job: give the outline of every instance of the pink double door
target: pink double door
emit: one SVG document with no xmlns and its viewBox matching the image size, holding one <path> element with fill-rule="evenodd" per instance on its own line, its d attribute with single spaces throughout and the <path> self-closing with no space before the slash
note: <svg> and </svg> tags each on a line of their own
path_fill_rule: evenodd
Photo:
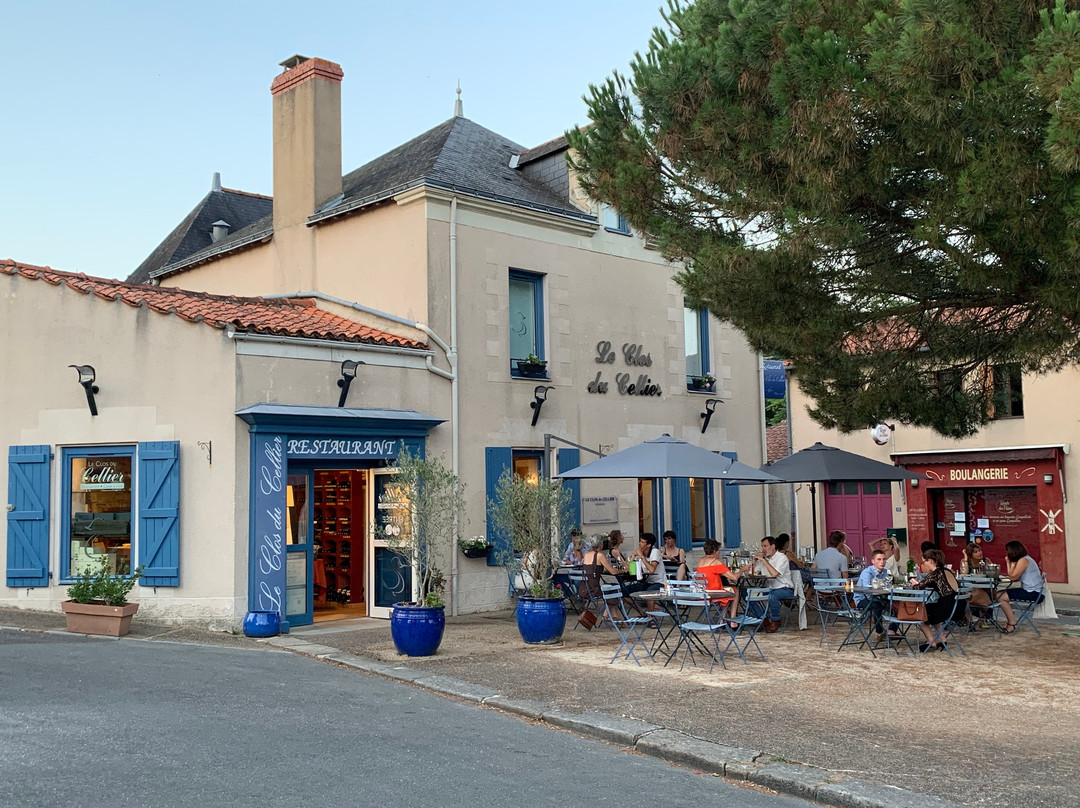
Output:
<svg viewBox="0 0 1080 808">
<path fill-rule="evenodd" d="M 860 482 L 833 482 L 825 484 L 825 523 L 826 535 L 834 530 L 841 530 L 847 535 L 847 544 L 856 556 L 868 557 L 870 544 L 886 534 L 886 529 L 893 527 L 892 483 L 885 481 L 864 481 Z M 824 536 L 819 541 L 819 546 L 826 546 Z"/>
</svg>

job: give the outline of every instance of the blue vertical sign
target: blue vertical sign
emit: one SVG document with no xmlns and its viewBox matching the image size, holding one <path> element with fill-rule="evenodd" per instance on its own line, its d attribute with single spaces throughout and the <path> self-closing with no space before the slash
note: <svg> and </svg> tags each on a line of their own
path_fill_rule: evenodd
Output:
<svg viewBox="0 0 1080 808">
<path fill-rule="evenodd" d="M 251 565 L 252 574 L 249 604 L 251 610 L 276 612 L 284 618 L 284 595 L 286 583 L 285 554 L 286 485 L 284 440 L 282 435 L 255 433 L 253 437 L 253 485 L 252 552 L 254 561 Z"/>
</svg>

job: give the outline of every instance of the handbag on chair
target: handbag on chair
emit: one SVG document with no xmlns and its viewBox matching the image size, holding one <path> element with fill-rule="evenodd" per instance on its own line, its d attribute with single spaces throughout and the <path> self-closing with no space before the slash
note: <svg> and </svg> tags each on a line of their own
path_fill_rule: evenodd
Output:
<svg viewBox="0 0 1080 808">
<path fill-rule="evenodd" d="M 897 603 L 897 615 L 899 619 L 907 621 L 915 621 L 926 622 L 927 616 L 925 604 L 921 602 L 902 601 Z"/>
<path fill-rule="evenodd" d="M 578 618 L 578 623 L 583 626 L 586 630 L 590 630 L 598 623 L 598 618 L 595 613 L 588 609 L 584 609 Z"/>
</svg>

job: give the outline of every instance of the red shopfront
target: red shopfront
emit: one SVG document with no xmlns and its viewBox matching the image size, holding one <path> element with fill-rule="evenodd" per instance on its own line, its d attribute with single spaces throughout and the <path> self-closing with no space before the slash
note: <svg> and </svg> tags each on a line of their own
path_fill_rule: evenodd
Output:
<svg viewBox="0 0 1080 808">
<path fill-rule="evenodd" d="M 1062 446 L 993 450 L 904 453 L 893 455 L 894 460 L 909 471 L 926 475 L 929 480 L 906 482 L 909 548 L 912 555 L 918 559 L 923 541 L 933 541 L 945 554 L 948 563 L 959 569 L 966 544 L 971 541 L 981 544 L 985 557 L 1005 569 L 1005 543 L 1015 540 L 1022 542 L 1052 583 L 1067 583 L 1066 528 L 1064 517 L 1065 481 L 1062 471 Z"/>
</svg>

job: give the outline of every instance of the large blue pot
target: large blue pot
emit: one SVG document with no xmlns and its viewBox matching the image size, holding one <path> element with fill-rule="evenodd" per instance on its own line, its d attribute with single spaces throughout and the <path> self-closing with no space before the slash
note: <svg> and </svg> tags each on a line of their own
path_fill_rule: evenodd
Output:
<svg viewBox="0 0 1080 808">
<path fill-rule="evenodd" d="M 561 639 L 564 629 L 566 617 L 566 608 L 563 598 L 532 598 L 524 595 L 519 601 L 516 611 L 517 622 L 520 634 L 526 643 L 533 644 L 553 642 Z"/>
<path fill-rule="evenodd" d="M 280 632 L 281 620 L 278 612 L 264 611 L 249 611 L 245 616 L 243 623 L 243 631 L 246 636 L 256 638 L 263 638 L 277 636 Z"/>
<path fill-rule="evenodd" d="M 390 618 L 392 639 L 399 654 L 414 657 L 432 656 L 440 646 L 445 624 L 444 606 L 428 607 L 404 603 L 394 605 Z"/>
</svg>

